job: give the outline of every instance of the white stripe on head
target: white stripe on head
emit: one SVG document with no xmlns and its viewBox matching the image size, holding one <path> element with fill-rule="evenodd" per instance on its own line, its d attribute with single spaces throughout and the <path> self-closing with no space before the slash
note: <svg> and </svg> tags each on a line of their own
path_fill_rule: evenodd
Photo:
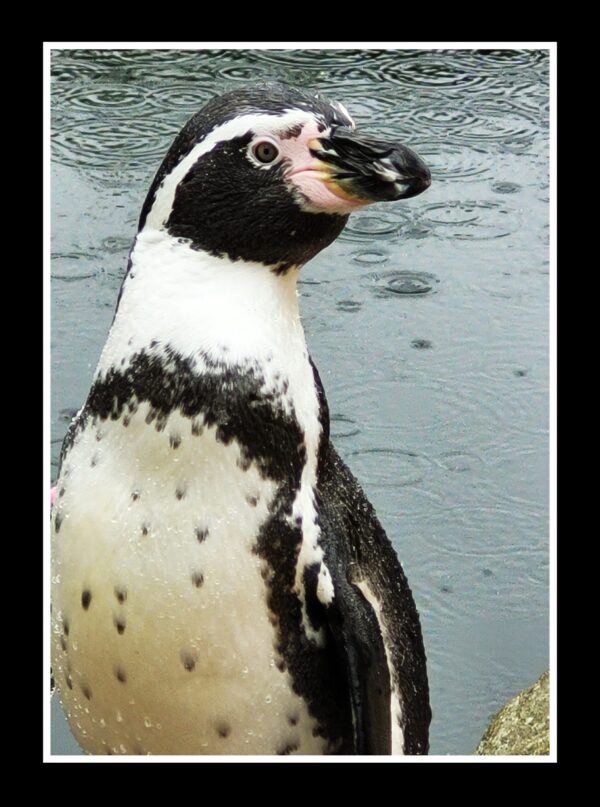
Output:
<svg viewBox="0 0 600 807">
<path fill-rule="evenodd" d="M 251 131 L 257 134 L 266 134 L 272 130 L 273 124 L 276 120 L 278 129 L 316 121 L 317 116 L 313 112 L 291 108 L 283 114 L 260 114 L 252 113 L 244 114 L 217 126 L 185 156 L 163 180 L 156 192 L 154 201 L 144 226 L 160 230 L 165 227 L 172 210 L 178 185 L 200 158 L 214 148 L 218 143 L 242 136 Z"/>
</svg>

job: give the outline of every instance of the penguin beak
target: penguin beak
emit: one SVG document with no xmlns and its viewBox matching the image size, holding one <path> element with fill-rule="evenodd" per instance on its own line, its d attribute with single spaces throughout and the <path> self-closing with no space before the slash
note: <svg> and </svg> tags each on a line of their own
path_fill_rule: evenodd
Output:
<svg viewBox="0 0 600 807">
<path fill-rule="evenodd" d="M 336 196 L 363 204 L 381 201 L 392 201 L 413 197 L 426 190 L 431 184 L 430 170 L 416 153 L 401 143 L 390 143 L 366 136 L 345 127 L 336 127 L 328 137 L 315 138 L 308 144 L 311 153 L 319 162 L 323 180 Z"/>
</svg>

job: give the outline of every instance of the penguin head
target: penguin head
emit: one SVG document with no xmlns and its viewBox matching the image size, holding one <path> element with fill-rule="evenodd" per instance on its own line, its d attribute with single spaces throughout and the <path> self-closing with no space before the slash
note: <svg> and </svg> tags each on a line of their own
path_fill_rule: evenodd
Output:
<svg viewBox="0 0 600 807">
<path fill-rule="evenodd" d="M 392 201 L 416 195 L 430 186 L 430 172 L 420 158 L 403 144 L 390 143 L 360 134 L 344 105 L 321 96 L 270 82 L 224 94 L 214 98 L 188 121 L 171 146 L 151 186 L 140 216 L 140 230 L 154 227 L 188 243 L 191 248 L 231 259 L 262 263 L 279 273 L 303 265 L 341 233 L 350 213 L 376 201 Z"/>
</svg>

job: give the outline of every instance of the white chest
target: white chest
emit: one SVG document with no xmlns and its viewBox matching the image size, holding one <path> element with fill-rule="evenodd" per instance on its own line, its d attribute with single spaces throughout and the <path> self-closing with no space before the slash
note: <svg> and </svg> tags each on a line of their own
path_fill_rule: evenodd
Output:
<svg viewBox="0 0 600 807">
<path fill-rule="evenodd" d="M 301 700 L 293 694 L 275 648 L 277 636 L 269 617 L 260 558 L 252 552 L 259 528 L 267 517 L 275 485 L 261 478 L 254 467 L 241 469 L 239 446 L 219 443 L 210 427 L 198 436 L 191 434 L 190 421 L 172 415 L 168 430 L 158 433 L 144 422 L 148 406 L 141 406 L 125 429 L 121 421 L 104 423 L 100 443 L 97 429 L 89 427 L 72 451 L 60 484 L 64 490 L 56 509 L 60 526 L 54 545 L 54 673 L 78 741 L 92 753 L 276 753 L 289 746 L 299 753 L 322 753 L 322 742 L 311 737 L 313 724 Z M 129 461 L 123 459 L 122 444 L 126 433 L 130 442 Z M 181 442 L 171 439 L 176 429 Z"/>
<path fill-rule="evenodd" d="M 268 609 L 264 563 L 254 551 L 261 527 L 269 517 L 278 482 L 261 474 L 257 462 L 249 462 L 238 440 L 218 438 L 218 426 L 206 422 L 201 414 L 192 418 L 172 411 L 159 431 L 149 402 L 142 402 L 132 411 L 125 407 L 118 418 L 89 419 L 63 462 L 54 512 L 53 571 L 53 668 L 60 695 L 79 743 L 90 753 L 215 754 L 325 753 L 325 740 L 312 736 L 315 723 L 302 699 L 293 692 L 290 679 L 277 650 L 276 621 Z M 131 357 L 155 340 L 189 356 L 194 345 L 222 361 L 247 361 L 249 349 L 265 369 L 264 388 L 284 388 L 281 405 L 299 421 L 304 436 L 306 456 L 293 513 L 306 515 L 307 544 L 315 541 L 312 498 L 319 433 L 318 404 L 299 320 L 286 327 L 280 306 L 275 306 L 279 320 L 257 328 L 256 315 L 266 316 L 269 296 L 260 286 L 252 313 L 235 292 L 220 320 L 213 309 L 224 301 L 215 292 L 210 316 L 206 290 L 190 292 L 175 319 L 169 295 L 147 279 L 143 307 L 128 288 L 100 363 L 99 378 L 109 371 L 126 371 Z M 238 308 L 237 328 L 226 328 Z M 244 346 L 243 329 L 253 323 Z M 157 310 L 154 319 L 148 315 L 148 303 Z"/>
</svg>

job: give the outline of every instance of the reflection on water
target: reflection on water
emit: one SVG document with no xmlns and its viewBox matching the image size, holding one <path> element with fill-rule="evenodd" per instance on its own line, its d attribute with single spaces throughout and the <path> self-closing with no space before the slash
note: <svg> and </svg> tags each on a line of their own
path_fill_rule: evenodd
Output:
<svg viewBox="0 0 600 807">
<path fill-rule="evenodd" d="M 491 716 L 511 695 L 531 684 L 548 665 L 548 347 L 548 54 L 544 51 L 486 50 L 190 50 L 54 50 L 52 57 L 52 461 L 55 474 L 61 442 L 70 419 L 83 402 L 110 323 L 142 200 L 164 153 L 184 122 L 216 93 L 267 78 L 315 88 L 342 101 L 365 131 L 401 140 L 421 154 L 432 170 L 432 188 L 418 198 L 354 214 L 341 237 L 305 269 L 300 289 L 307 337 L 329 397 L 332 433 L 338 449 L 361 480 L 402 559 L 420 608 L 429 662 L 433 712 L 431 752 L 441 754 L 471 753 Z M 76 752 L 56 703 L 53 707 L 53 753 Z"/>
</svg>

